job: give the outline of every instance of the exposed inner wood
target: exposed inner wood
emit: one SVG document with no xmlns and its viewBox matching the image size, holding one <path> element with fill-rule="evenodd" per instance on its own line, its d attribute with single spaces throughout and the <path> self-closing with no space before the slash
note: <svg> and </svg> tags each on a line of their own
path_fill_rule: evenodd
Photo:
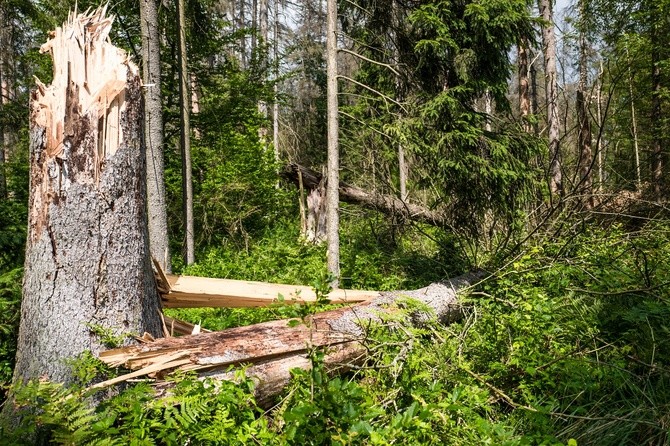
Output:
<svg viewBox="0 0 670 446">
<path fill-rule="evenodd" d="M 118 131 L 120 114 L 125 110 L 125 87 L 127 82 L 128 66 L 127 54 L 110 43 L 108 37 L 114 19 L 113 16 L 105 17 L 106 8 L 101 8 L 92 14 L 78 15 L 71 13 L 68 19 L 68 26 L 66 30 L 62 27 L 57 27 L 52 38 L 40 47 L 40 53 L 50 52 L 53 60 L 54 76 L 52 83 L 48 87 L 36 79 L 38 90 L 36 101 L 37 110 L 34 115 L 36 123 L 48 130 L 47 149 L 50 156 L 57 156 L 63 149 L 65 131 L 62 124 L 73 118 L 67 115 L 67 94 L 77 93 L 78 115 L 85 115 L 91 113 L 99 119 L 99 149 L 100 161 L 108 155 L 113 155 L 122 141 L 123 135 Z M 133 66 L 133 73 L 137 73 L 137 67 Z"/>
<path fill-rule="evenodd" d="M 257 382 L 256 392 L 261 403 L 270 401 L 290 379 L 290 370 L 294 368 L 308 368 L 310 364 L 306 353 L 313 348 L 326 349 L 325 363 L 329 369 L 344 369 L 365 359 L 366 355 L 365 340 L 369 324 L 382 320 L 383 315 L 397 312 L 398 302 L 405 298 L 416 299 L 430 309 L 431 313 L 417 312 L 410 315 L 408 320 L 395 323 L 421 324 L 432 317 L 444 322 L 457 319 L 461 315 L 457 292 L 477 281 L 482 275 L 471 274 L 413 291 L 378 293 L 377 298 L 352 306 L 315 314 L 304 321 L 284 320 L 263 323 L 221 331 L 188 336 L 164 338 L 138 345 L 101 352 L 100 359 L 111 366 L 123 366 L 134 371 L 128 377 L 135 377 L 151 374 L 160 378 L 164 373 L 177 369 L 188 371 L 196 371 L 202 376 L 210 376 L 220 379 L 234 379 L 233 366 L 247 366 L 246 373 Z M 110 385 L 120 381 L 119 377 L 112 382 L 102 383 L 98 386 Z"/>
<path fill-rule="evenodd" d="M 44 130 L 45 148 L 38 162 L 42 169 L 40 175 L 51 180 L 42 183 L 31 198 L 30 229 L 29 236 L 34 239 L 39 237 L 46 222 L 46 209 L 49 203 L 60 199 L 72 183 L 99 185 L 101 171 L 105 164 L 117 151 L 124 141 L 121 121 L 126 113 L 126 89 L 130 78 L 135 78 L 139 71 L 136 65 L 129 61 L 126 53 L 112 44 L 108 37 L 114 20 L 114 16 L 106 16 L 106 6 L 93 11 L 82 14 L 71 12 L 66 23 L 53 32 L 50 39 L 39 48 L 42 53 L 50 53 L 53 61 L 53 81 L 47 86 L 35 77 L 37 88 L 31 98 L 31 126 Z M 92 138 L 93 154 L 83 153 L 80 138 Z M 63 160 L 70 160 L 74 166 L 65 166 Z"/>
<path fill-rule="evenodd" d="M 261 282 L 187 276 L 165 275 L 154 259 L 154 269 L 158 288 L 164 307 L 173 308 L 224 307 L 230 308 L 266 306 L 279 303 L 296 304 L 316 301 L 316 295 L 313 289 L 307 286 L 269 283 Z M 380 296 L 378 291 L 355 290 L 337 289 L 328 294 L 327 298 L 332 303 L 353 303 L 362 302 Z"/>
<path fill-rule="evenodd" d="M 171 308 L 206 307 L 253 307 L 266 306 L 280 302 L 280 297 L 284 297 L 282 303 L 295 303 L 316 302 L 316 295 L 313 289 L 307 286 L 292 285 L 225 279 L 217 279 L 200 277 L 167 275 L 170 285 L 169 292 L 161 294 L 164 307 Z M 352 303 L 365 301 L 378 296 L 379 292 L 373 291 L 337 289 L 328 294 L 327 298 L 333 303 Z"/>
</svg>

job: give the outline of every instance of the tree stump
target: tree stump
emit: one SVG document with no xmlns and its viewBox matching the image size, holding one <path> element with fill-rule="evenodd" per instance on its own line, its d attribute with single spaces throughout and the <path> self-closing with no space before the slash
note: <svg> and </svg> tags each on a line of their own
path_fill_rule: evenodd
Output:
<svg viewBox="0 0 670 446">
<path fill-rule="evenodd" d="M 18 349 L 14 380 L 45 377 L 56 382 L 71 382 L 71 372 L 66 360 L 88 350 L 98 354 L 104 347 L 100 334 L 119 336 L 149 332 L 157 337 L 161 332 L 160 305 L 150 263 L 146 217 L 145 153 L 141 136 L 141 85 L 137 67 L 129 60 L 127 54 L 110 43 L 108 37 L 113 21 L 103 7 L 91 13 L 71 14 L 64 25 L 56 29 L 41 51 L 50 53 L 53 59 L 54 75 L 52 85 L 46 86 L 37 80 L 37 89 L 31 94 L 30 135 L 30 176 L 29 225 Z"/>
</svg>

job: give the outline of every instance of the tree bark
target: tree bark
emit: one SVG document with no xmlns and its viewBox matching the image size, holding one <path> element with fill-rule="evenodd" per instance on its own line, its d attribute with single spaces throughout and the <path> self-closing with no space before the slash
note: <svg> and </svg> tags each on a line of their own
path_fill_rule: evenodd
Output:
<svg viewBox="0 0 670 446">
<path fill-rule="evenodd" d="M 592 170 L 593 164 L 591 123 L 589 117 L 589 102 L 587 98 L 588 69 L 586 21 L 585 0 L 579 0 L 579 81 L 576 96 L 576 103 L 578 126 L 579 162 L 579 189 L 583 195 L 582 204 L 585 209 L 591 209 L 594 205 L 594 200 L 592 186 Z"/>
<path fill-rule="evenodd" d="M 180 115 L 181 122 L 180 137 L 180 144 L 182 159 L 182 190 L 185 251 L 185 265 L 190 265 L 195 262 L 194 253 L 194 231 L 193 208 L 192 172 L 191 163 L 190 126 L 190 105 L 188 65 L 186 38 L 185 5 L 184 0 L 178 0 L 179 58 L 180 67 L 179 71 Z"/>
<path fill-rule="evenodd" d="M 530 76 L 531 88 L 530 86 L 531 104 L 531 115 L 537 116 L 539 109 L 538 93 L 537 78 L 537 70 L 534 61 L 535 60 L 531 61 L 529 70 Z M 533 132 L 537 137 L 539 134 L 539 126 L 538 121 L 536 118 L 533 122 Z"/>
<path fill-rule="evenodd" d="M 268 0 L 260 0 L 258 7 L 261 49 L 260 54 L 260 63 L 264 82 L 267 78 L 268 59 L 269 55 L 268 50 L 268 38 L 269 32 L 268 23 Z M 268 144 L 268 125 L 267 127 L 268 109 L 267 102 L 262 98 L 258 103 L 258 112 L 264 119 L 263 123 L 259 129 L 259 138 L 264 149 L 267 150 Z"/>
<path fill-rule="evenodd" d="M 625 47 L 626 56 L 626 60 L 628 67 L 628 83 L 630 99 L 631 121 L 631 125 L 633 140 L 636 177 L 636 190 L 641 190 L 642 183 L 639 150 L 639 142 L 637 122 L 635 100 L 631 62 L 628 49 L 628 43 Z"/>
<path fill-rule="evenodd" d="M 17 359 L 14 377 L 15 381 L 41 377 L 60 382 L 71 382 L 71 370 L 65 361 L 87 350 L 97 353 L 104 349 L 100 337 L 92 332 L 100 328 L 116 335 L 150 333 L 157 336 L 161 333 L 159 300 L 150 263 L 146 217 L 145 154 L 141 136 L 141 96 L 138 69 L 122 51 L 107 41 L 113 19 L 105 16 L 105 7 L 87 15 L 72 16 L 40 50 L 51 53 L 54 63 L 54 80 L 48 87 L 38 81 L 38 88 L 31 96 L 29 224 Z"/>
<path fill-rule="evenodd" d="M 524 131 L 527 133 L 532 133 L 532 127 L 530 122 L 531 108 L 530 94 L 529 75 L 529 48 L 528 39 L 524 39 L 518 46 L 518 81 L 519 109 Z"/>
<path fill-rule="evenodd" d="M 650 41 L 651 45 L 651 80 L 652 84 L 651 105 L 651 119 L 652 125 L 651 134 L 651 161 L 652 185 L 655 197 L 660 201 L 662 197 L 663 183 L 664 158 L 663 149 L 663 116 L 661 104 L 662 87 L 661 64 L 661 42 L 659 34 L 661 30 L 660 20 L 662 20 L 661 9 L 655 2 L 649 2 L 652 16 L 651 21 Z"/>
<path fill-rule="evenodd" d="M 171 264 L 169 248 L 166 197 L 164 173 L 162 100 L 161 95 L 161 76 L 160 39 L 158 24 L 158 12 L 156 0 L 140 0 L 140 12 L 142 47 L 142 75 L 144 99 L 144 142 L 146 147 L 148 224 L 151 254 L 161 265 L 164 271 L 171 274 Z"/>
<path fill-rule="evenodd" d="M 319 187 L 312 189 L 306 197 L 306 204 L 307 212 L 305 237 L 307 241 L 311 243 L 320 244 L 327 240 L 327 216 L 325 188 L 322 182 Z"/>
<path fill-rule="evenodd" d="M 544 50 L 546 95 L 547 105 L 547 115 L 549 150 L 549 164 L 548 181 L 550 192 L 552 197 L 562 195 L 563 191 L 561 163 L 559 133 L 558 91 L 556 61 L 556 42 L 554 30 L 553 13 L 553 0 L 539 0 L 539 8 L 541 16 L 543 20 L 542 38 Z"/>
<path fill-rule="evenodd" d="M 382 212 L 388 215 L 416 221 L 440 227 L 448 227 L 448 220 L 446 215 L 400 199 L 394 196 L 368 192 L 340 181 L 339 186 L 339 199 L 345 202 L 359 205 Z M 322 180 L 322 175 L 306 167 L 295 164 L 290 164 L 284 168 L 283 176 L 297 185 L 301 182 L 306 189 L 311 191 L 317 188 Z"/>
<path fill-rule="evenodd" d="M 338 288 L 340 275 L 339 224 L 339 147 L 338 95 L 337 42 L 337 22 L 338 18 L 337 5 L 337 0 L 327 0 L 327 36 L 326 40 L 327 72 L 327 134 L 328 162 L 326 187 L 327 229 L 327 257 L 328 271 L 332 278 L 331 286 Z"/>
<path fill-rule="evenodd" d="M 278 163 L 280 158 L 279 135 L 279 88 L 278 84 L 279 74 L 279 33 L 280 1 L 276 0 L 275 3 L 275 10 L 273 40 L 273 67 L 274 81 L 273 90 L 274 94 L 273 101 L 273 143 L 275 162 Z"/>
<path fill-rule="evenodd" d="M 344 370 L 365 360 L 367 353 L 365 342 L 367 334 L 366 329 L 372 323 L 381 321 L 384 314 L 390 315 L 397 311 L 396 301 L 400 298 L 413 298 L 426 305 L 430 312 L 414 312 L 407 320 L 398 319 L 393 323 L 420 325 L 436 318 L 444 324 L 458 319 L 462 315 L 456 293 L 479 280 L 483 275 L 474 273 L 440 283 L 435 283 L 418 290 L 381 293 L 380 297 L 355 306 L 315 314 L 296 326 L 287 320 L 269 322 L 199 335 L 160 339 L 150 343 L 102 352 L 100 360 L 112 366 L 122 365 L 136 372 L 102 384 L 107 385 L 151 373 L 169 372 L 176 369 L 196 371 L 202 376 L 209 376 L 218 379 L 235 380 L 235 372 L 230 370 L 231 366 L 246 366 L 246 375 L 256 382 L 256 393 L 259 404 L 267 407 L 290 381 L 290 370 L 294 368 L 308 369 L 311 365 L 306 355 L 310 349 L 317 348 L 326 350 L 325 364 L 332 371 Z"/>
<path fill-rule="evenodd" d="M 10 157 L 10 153 L 17 139 L 16 133 L 12 131 L 12 127 L 4 109 L 7 106 L 14 100 L 14 86 L 15 82 L 13 45 L 12 38 L 13 26 L 8 3 L 4 2 L 0 4 L 0 32 L 0 198 L 4 199 L 8 198 L 8 189 L 6 171 L 6 164 Z"/>
</svg>

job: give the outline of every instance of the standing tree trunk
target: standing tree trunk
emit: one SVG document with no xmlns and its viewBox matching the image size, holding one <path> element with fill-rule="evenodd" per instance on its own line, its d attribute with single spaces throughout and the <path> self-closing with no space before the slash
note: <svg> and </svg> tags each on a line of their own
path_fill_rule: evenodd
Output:
<svg viewBox="0 0 670 446">
<path fill-rule="evenodd" d="M 652 17 L 650 41 L 651 45 L 651 79 L 652 85 L 651 108 L 652 135 L 651 148 L 651 153 L 652 161 L 651 165 L 652 181 L 654 193 L 657 200 L 661 200 L 663 177 L 663 118 L 661 106 L 662 85 L 661 68 L 662 59 L 660 53 L 661 52 L 660 33 L 661 8 L 656 4 L 652 2 L 651 11 Z"/>
<path fill-rule="evenodd" d="M 247 31 L 241 33 L 240 42 L 240 48 L 241 56 L 240 60 L 242 69 L 247 69 Z M 247 25 L 246 23 L 245 8 L 245 0 L 240 0 L 239 17 L 239 25 L 238 29 L 246 29 Z M 233 0 L 233 4 L 236 2 Z"/>
<path fill-rule="evenodd" d="M 636 188 L 639 192 L 642 184 L 641 179 L 641 172 L 639 150 L 639 142 L 636 113 L 635 100 L 631 62 L 628 49 L 628 45 L 627 43 L 625 49 L 628 68 L 628 83 L 630 99 L 631 119 L 632 132 L 634 148 L 634 153 L 636 176 Z"/>
<path fill-rule="evenodd" d="M 596 147 L 598 170 L 598 190 L 602 192 L 604 185 L 604 170 L 603 147 L 607 146 L 603 142 L 603 133 L 602 129 L 604 125 L 602 109 L 602 99 L 603 81 L 604 71 L 603 60 L 601 57 L 599 61 L 600 67 L 596 92 L 596 98 L 597 102 L 596 107 L 596 115 L 599 128 L 598 136 L 596 140 Z"/>
<path fill-rule="evenodd" d="M 531 87 L 530 85 L 531 107 L 531 115 L 537 116 L 539 108 L 538 94 L 537 77 L 537 69 L 536 69 L 534 59 L 530 63 L 529 71 L 530 75 L 530 79 Z M 539 133 L 539 129 L 538 120 L 534 118 L 533 123 L 533 131 L 534 135 L 538 136 L 540 132 Z"/>
<path fill-rule="evenodd" d="M 14 98 L 14 84 L 15 74 L 13 68 L 13 61 L 14 57 L 13 50 L 11 17 L 8 3 L 4 2 L 0 4 L 0 28 L 0 199 L 4 199 L 8 197 L 6 166 L 12 148 L 16 141 L 16 134 L 12 132 L 10 122 L 4 109 Z"/>
<path fill-rule="evenodd" d="M 100 337 L 93 331 L 108 330 L 115 335 L 150 333 L 157 337 L 160 333 L 160 305 L 150 264 L 146 218 L 145 183 L 145 157 L 141 135 L 141 96 L 138 70 L 125 53 L 108 42 L 112 21 L 103 8 L 87 15 L 72 16 L 40 50 L 50 52 L 54 61 L 54 80 L 48 87 L 41 83 L 31 97 L 29 225 L 18 349 L 14 379 L 21 380 L 45 377 L 53 381 L 68 382 L 72 379 L 71 371 L 65 360 L 76 356 L 87 350 L 97 353 L 104 349 Z"/>
<path fill-rule="evenodd" d="M 401 16 L 401 8 L 397 0 L 393 0 L 391 4 L 392 15 L 391 24 L 391 41 L 393 58 L 392 62 L 395 67 L 400 67 L 401 62 L 398 33 L 402 25 L 405 18 Z M 400 198 L 403 202 L 408 200 L 407 184 L 407 180 L 409 172 L 407 161 L 405 155 L 405 148 L 401 141 L 397 146 L 398 165 L 399 177 L 399 186 Z M 396 99 L 401 104 L 405 99 L 405 87 L 402 77 L 398 71 L 395 72 L 395 81 Z M 402 119 L 402 109 L 401 109 L 399 118 Z"/>
<path fill-rule="evenodd" d="M 523 128 L 526 133 L 531 133 L 532 129 L 530 121 L 531 108 L 529 78 L 529 56 L 528 39 L 524 39 L 518 46 L 518 81 L 519 109 L 522 122 Z"/>
<path fill-rule="evenodd" d="M 548 182 L 551 196 L 554 197 L 563 193 L 562 175 L 560 155 L 558 102 L 558 94 L 556 60 L 556 42 L 554 30 L 553 15 L 553 0 L 539 0 L 539 8 L 541 16 L 543 20 L 542 38 L 544 51 L 547 110 L 548 135 L 549 147 L 549 163 Z"/>
<path fill-rule="evenodd" d="M 268 21 L 268 0 L 260 0 L 259 7 L 260 44 L 260 66 L 264 82 L 267 78 L 268 56 L 268 38 L 269 34 Z M 264 119 L 263 123 L 259 129 L 259 138 L 264 149 L 267 149 L 268 143 L 268 130 L 267 125 L 268 109 L 267 102 L 262 98 L 258 103 L 258 112 Z"/>
<path fill-rule="evenodd" d="M 327 0 L 327 36 L 326 40 L 327 72 L 327 137 L 328 157 L 326 205 L 327 209 L 327 255 L 328 271 L 333 279 L 331 285 L 336 289 L 339 284 L 340 269 L 339 264 L 340 257 L 339 250 L 339 141 L 337 68 L 337 0 Z"/>
<path fill-rule="evenodd" d="M 588 70 L 586 27 L 586 21 L 585 0 L 579 0 L 579 79 L 578 88 L 576 94 L 576 104 L 578 124 L 579 164 L 579 179 L 580 189 L 585 197 L 582 201 L 583 205 L 586 209 L 591 209 L 594 205 L 594 201 L 592 186 L 592 169 L 593 165 L 591 124 L 589 117 L 587 94 Z"/>
<path fill-rule="evenodd" d="M 142 44 L 142 81 L 144 85 L 144 141 L 146 149 L 147 167 L 147 198 L 149 231 L 151 254 L 161 265 L 164 271 L 171 274 L 171 266 L 168 235 L 166 195 L 164 175 L 163 130 L 161 84 L 160 39 L 158 24 L 158 13 L 156 0 L 140 0 L 140 13 Z"/>
<path fill-rule="evenodd" d="M 194 264 L 194 233 L 192 180 L 190 134 L 190 107 L 189 82 L 186 41 L 185 4 L 184 0 L 178 0 L 179 58 L 179 80 L 181 129 L 180 130 L 180 144 L 182 159 L 182 187 L 185 248 L 185 261 L 186 265 Z"/>
<path fill-rule="evenodd" d="M 280 0 L 276 0 L 275 5 L 274 34 L 273 47 L 273 68 L 274 82 L 273 89 L 274 93 L 273 104 L 273 142 L 275 162 L 279 163 L 280 156 L 279 139 L 279 98 L 278 90 L 279 68 L 279 24 L 280 4 Z"/>
</svg>

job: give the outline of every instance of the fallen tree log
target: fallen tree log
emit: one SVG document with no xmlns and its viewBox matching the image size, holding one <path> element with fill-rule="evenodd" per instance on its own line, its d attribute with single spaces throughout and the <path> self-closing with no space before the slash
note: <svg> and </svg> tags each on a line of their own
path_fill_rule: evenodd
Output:
<svg viewBox="0 0 670 446">
<path fill-rule="evenodd" d="M 416 204 L 410 203 L 392 195 L 372 193 L 343 182 L 339 182 L 339 196 L 341 201 L 362 206 L 382 212 L 386 214 L 441 227 L 449 225 L 446 216 L 441 213 Z M 298 187 L 301 181 L 304 188 L 312 190 L 317 189 L 323 178 L 320 173 L 301 165 L 293 163 L 285 166 L 282 175 Z"/>
<path fill-rule="evenodd" d="M 290 370 L 296 368 L 309 368 L 310 364 L 307 354 L 312 348 L 324 348 L 326 353 L 324 360 L 327 368 L 334 371 L 348 368 L 363 361 L 367 351 L 365 346 L 366 326 L 381 319 L 382 315 L 394 312 L 394 305 L 402 298 L 413 298 L 425 305 L 431 312 L 415 312 L 407 323 L 421 324 L 434 317 L 443 322 L 456 320 L 461 314 L 456 292 L 471 285 L 481 278 L 483 274 L 473 273 L 443 282 L 433 284 L 418 290 L 380 293 L 379 297 L 357 305 L 312 315 L 302 323 L 296 325 L 290 320 L 274 321 L 205 334 L 160 339 L 140 345 L 105 351 L 98 357 L 110 366 L 124 366 L 134 372 L 97 385 L 102 387 L 144 375 L 155 374 L 159 380 L 167 373 L 175 370 L 196 371 L 199 375 L 229 380 L 234 379 L 233 367 L 246 366 L 246 375 L 256 381 L 256 393 L 259 404 L 266 405 L 283 389 L 290 379 Z"/>
</svg>

